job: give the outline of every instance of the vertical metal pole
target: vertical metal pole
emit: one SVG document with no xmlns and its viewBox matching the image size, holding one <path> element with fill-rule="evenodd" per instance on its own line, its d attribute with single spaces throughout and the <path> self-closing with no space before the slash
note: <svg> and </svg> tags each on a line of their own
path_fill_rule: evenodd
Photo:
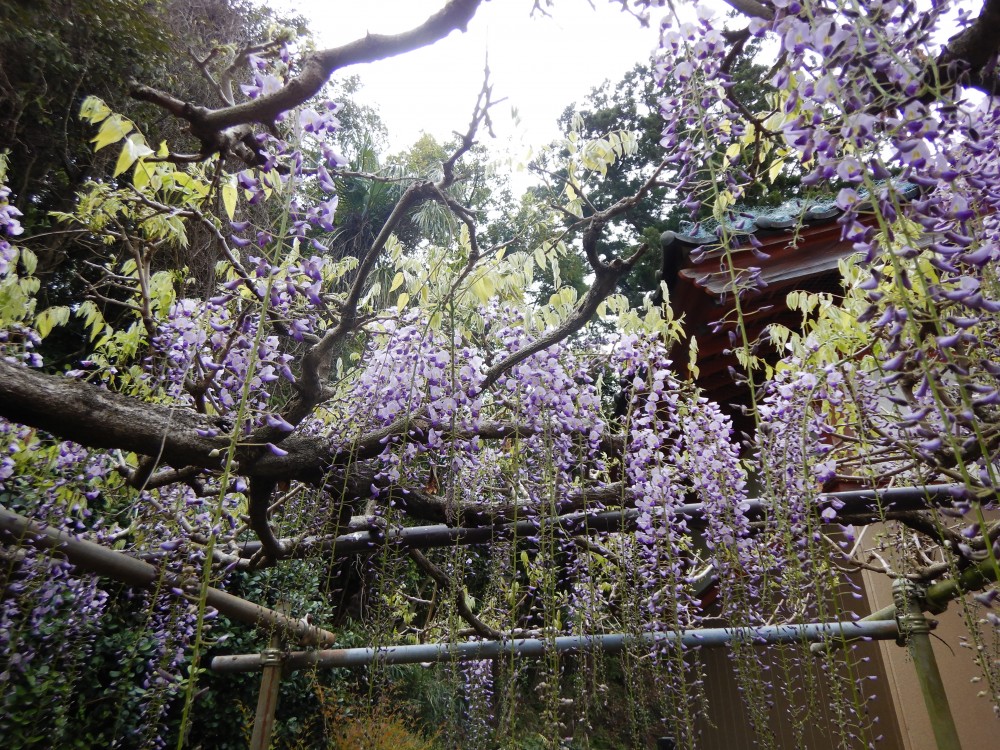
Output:
<svg viewBox="0 0 1000 750">
<path fill-rule="evenodd" d="M 938 750 L 961 750 L 961 745 L 930 639 L 930 625 L 923 613 L 922 601 L 924 596 L 924 588 L 911 581 L 900 578 L 893 582 L 893 594 L 900 636 L 905 641 L 912 659 L 935 737 Z"/>
<path fill-rule="evenodd" d="M 281 637 L 276 634 L 272 637 L 270 647 L 261 653 L 263 667 L 261 685 L 250 746 L 250 750 L 268 750 L 273 732 L 283 666 L 283 655 Z"/>
</svg>

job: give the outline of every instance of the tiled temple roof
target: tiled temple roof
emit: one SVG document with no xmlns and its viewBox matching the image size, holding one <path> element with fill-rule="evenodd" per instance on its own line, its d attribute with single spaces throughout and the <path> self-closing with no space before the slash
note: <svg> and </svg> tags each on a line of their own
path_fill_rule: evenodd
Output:
<svg viewBox="0 0 1000 750">
<path fill-rule="evenodd" d="M 779 206 L 732 211 L 725 221 L 730 242 L 729 259 L 738 276 L 756 278 L 755 287 L 741 296 L 741 307 L 750 341 L 755 340 L 770 324 L 779 323 L 796 330 L 801 321 L 801 313 L 787 309 L 787 293 L 797 290 L 838 294 L 842 291 L 838 262 L 855 253 L 853 243 L 842 238 L 841 211 L 833 200 L 811 201 L 791 200 Z M 667 282 L 674 315 L 684 317 L 686 334 L 697 337 L 699 348 L 699 383 L 710 398 L 724 405 L 748 403 L 748 390 L 735 382 L 729 369 L 737 365 L 735 357 L 725 352 L 731 347 L 729 333 L 737 328 L 733 295 L 733 273 L 720 242 L 719 222 L 683 223 L 678 231 L 662 233 L 663 265 L 660 277 Z M 911 200 L 917 193 L 917 185 L 897 181 L 892 185 L 903 200 Z M 686 341 L 673 356 L 676 363 L 687 363 Z M 869 198 L 859 190 L 862 200 Z"/>
</svg>

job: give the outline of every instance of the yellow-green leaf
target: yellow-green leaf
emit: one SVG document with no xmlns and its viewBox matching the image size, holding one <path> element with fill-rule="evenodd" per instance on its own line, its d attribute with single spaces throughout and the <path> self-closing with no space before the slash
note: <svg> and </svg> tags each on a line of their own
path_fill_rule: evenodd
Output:
<svg viewBox="0 0 1000 750">
<path fill-rule="evenodd" d="M 390 260 L 394 263 L 398 261 L 404 249 L 395 234 L 391 234 L 385 244 L 385 251 Z"/>
<path fill-rule="evenodd" d="M 729 145 L 725 152 L 724 159 L 724 165 L 728 166 L 734 159 L 740 155 L 741 151 L 741 146 L 739 142 L 734 142 Z"/>
<path fill-rule="evenodd" d="M 153 176 L 155 167 L 145 162 L 140 160 L 136 165 L 135 171 L 133 175 L 133 185 L 137 190 L 141 190 L 149 185 Z"/>
<path fill-rule="evenodd" d="M 733 205 L 735 201 L 733 194 L 727 190 L 723 190 L 718 195 L 713 206 L 713 216 L 716 220 L 721 221 L 729 207 Z"/>
<path fill-rule="evenodd" d="M 105 120 L 111 113 L 110 108 L 99 98 L 95 96 L 87 96 L 81 105 L 80 118 L 89 121 L 92 125 Z"/>
<path fill-rule="evenodd" d="M 26 274 L 30 276 L 33 275 L 37 265 L 37 258 L 34 252 L 23 246 L 20 250 L 20 262 L 24 267 Z"/>
<path fill-rule="evenodd" d="M 84 319 L 85 327 L 91 330 L 90 340 L 92 341 L 103 332 L 106 324 L 101 311 L 93 301 L 87 300 L 80 304 L 76 311 L 76 315 Z"/>
<path fill-rule="evenodd" d="M 140 158 L 153 153 L 152 149 L 147 146 L 144 139 L 141 134 L 135 133 L 126 138 L 125 142 L 116 164 L 113 176 L 117 176 L 127 170 Z"/>
<path fill-rule="evenodd" d="M 490 295 L 482 278 L 475 280 L 470 289 L 480 302 L 485 304 L 490 299 Z"/>
<path fill-rule="evenodd" d="M 575 288 L 570 286 L 564 286 L 558 291 L 559 299 L 559 303 L 561 306 L 570 307 L 576 304 L 578 294 Z"/>
<path fill-rule="evenodd" d="M 397 311 L 402 311 L 409 302 L 409 293 L 404 292 L 399 295 L 396 303 Z"/>
<path fill-rule="evenodd" d="M 403 284 L 404 280 L 404 274 L 400 271 L 395 274 L 394 278 L 390 287 L 389 291 L 392 292 L 399 288 Z"/>
<path fill-rule="evenodd" d="M 45 338 L 56 325 L 63 325 L 69 320 L 70 312 L 70 308 L 65 306 L 58 306 L 48 308 L 37 316 L 35 323 L 35 327 L 41 338 Z"/>
<path fill-rule="evenodd" d="M 491 275 L 486 275 L 481 278 L 482 285 L 487 297 L 487 299 L 493 297 L 496 291 L 496 285 L 494 279 Z"/>
<path fill-rule="evenodd" d="M 130 121 L 117 114 L 112 114 L 103 121 L 97 135 L 90 141 L 95 144 L 94 149 L 96 151 L 121 140 L 132 130 L 133 126 Z"/>
<path fill-rule="evenodd" d="M 237 205 L 238 191 L 235 183 L 230 182 L 223 185 L 221 191 L 223 204 L 226 214 L 230 221 L 233 219 Z"/>
<path fill-rule="evenodd" d="M 689 363 L 688 367 L 692 380 L 697 380 L 700 376 L 700 368 L 698 367 L 699 351 L 698 345 L 696 337 L 691 336 L 689 342 Z"/>
<path fill-rule="evenodd" d="M 773 183 L 782 170 L 783 165 L 783 161 L 780 157 L 774 161 L 770 167 L 768 172 L 769 182 Z"/>
</svg>

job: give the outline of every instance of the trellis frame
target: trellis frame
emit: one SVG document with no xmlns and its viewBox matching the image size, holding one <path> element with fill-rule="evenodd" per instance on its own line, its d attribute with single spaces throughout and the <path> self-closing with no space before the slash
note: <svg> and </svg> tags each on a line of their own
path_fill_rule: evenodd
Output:
<svg viewBox="0 0 1000 750">
<path fill-rule="evenodd" d="M 659 643 L 716 648 L 738 641 L 762 644 L 813 642 L 813 652 L 858 639 L 893 639 L 909 648 L 939 750 L 962 750 L 929 638 L 932 623 L 922 614 L 927 609 L 941 611 L 952 599 L 997 581 L 996 567 L 982 563 L 953 578 L 926 589 L 902 578 L 894 584 L 894 605 L 855 622 L 809 623 L 777 626 L 717 628 L 642 634 L 613 634 L 467 642 L 289 652 L 283 649 L 285 637 L 309 645 L 333 645 L 336 635 L 277 611 L 209 587 L 205 602 L 237 621 L 272 630 L 271 647 L 259 654 L 217 656 L 211 662 L 211 670 L 222 673 L 264 671 L 251 749 L 267 748 L 274 722 L 281 676 L 288 669 L 364 666 L 372 663 L 401 664 L 474 660 L 510 656 L 538 657 L 550 652 L 620 651 L 630 647 L 655 648 Z M 500 535 L 523 535 L 537 532 L 538 523 L 555 523 L 570 531 L 584 526 L 591 532 L 625 531 L 636 517 L 633 508 L 595 513 L 582 511 L 543 521 L 523 521 L 496 526 L 450 527 L 442 524 L 389 530 L 356 530 L 340 536 L 301 538 L 288 548 L 291 553 L 321 549 L 340 555 L 369 554 L 385 544 L 416 548 L 490 543 Z M 0 507 L 0 541 L 31 547 L 64 557 L 74 566 L 142 589 L 154 585 L 163 573 L 155 565 L 76 537 Z M 880 490 L 859 490 L 821 495 L 839 500 L 838 518 L 877 513 L 906 512 L 951 503 L 958 485 L 934 485 Z M 699 502 L 678 508 L 693 530 L 704 527 L 704 508 Z M 752 518 L 764 514 L 767 504 L 751 500 L 748 513 Z M 255 542 L 241 546 L 242 554 L 256 554 Z"/>
</svg>

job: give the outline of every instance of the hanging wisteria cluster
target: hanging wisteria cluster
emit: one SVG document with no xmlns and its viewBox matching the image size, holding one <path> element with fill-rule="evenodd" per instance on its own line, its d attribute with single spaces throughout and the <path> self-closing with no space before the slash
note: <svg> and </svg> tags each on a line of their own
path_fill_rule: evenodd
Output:
<svg viewBox="0 0 1000 750">
<path fill-rule="evenodd" d="M 804 191 L 833 187 L 843 238 L 861 255 L 844 306 L 856 314 L 853 332 L 824 315 L 770 382 L 760 385 L 753 411 L 758 423 L 756 459 L 761 495 L 780 511 L 767 518 L 775 543 L 757 551 L 772 562 L 755 600 L 792 608 L 803 606 L 795 580 L 820 578 L 822 521 L 837 521 L 840 508 L 815 506 L 815 487 L 829 483 L 918 484 L 947 480 L 964 487 L 954 495 L 969 497 L 946 511 L 970 523 L 963 531 L 976 545 L 935 536 L 950 549 L 938 568 L 984 561 L 996 568 L 997 547 L 978 501 L 992 506 L 995 490 L 997 370 L 995 349 L 998 300 L 996 270 L 1000 241 L 997 231 L 998 123 L 995 64 L 960 54 L 971 45 L 982 45 L 975 6 L 937 1 L 923 8 L 907 2 L 840 3 L 784 0 L 771 3 L 732 3 L 742 17 L 725 21 L 706 5 L 692 12 L 673 5 L 663 25 L 658 75 L 668 84 L 661 106 L 667 122 L 662 145 L 681 170 L 681 190 L 695 219 L 711 212 L 723 249 L 740 243 L 729 220 L 749 187 L 783 172 L 800 174 Z M 738 97 L 730 71 L 737 49 L 753 38 L 774 51 L 772 111 L 752 114 Z M 939 518 L 908 518 L 915 528 L 948 526 Z M 986 2 L 980 28 L 996 9 Z M 995 685 L 994 669 L 983 663 L 988 681 Z M 851 547 L 854 528 L 842 529 Z M 811 605 L 824 607 L 822 593 Z"/>
</svg>

